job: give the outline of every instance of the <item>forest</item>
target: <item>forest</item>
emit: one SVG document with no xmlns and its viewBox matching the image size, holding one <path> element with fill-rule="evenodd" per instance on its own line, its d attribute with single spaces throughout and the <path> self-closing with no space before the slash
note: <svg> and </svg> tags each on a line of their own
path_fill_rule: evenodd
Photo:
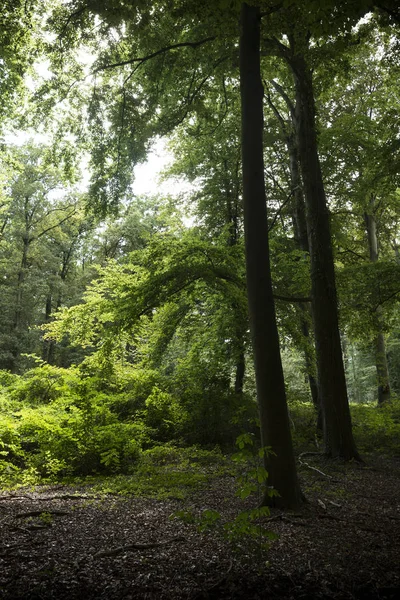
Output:
<svg viewBox="0 0 400 600">
<path fill-rule="evenodd" d="M 400 13 L 397 0 L 212 0 L 52 0 L 1 0 L 0 25 L 0 597 L 8 600 L 107 599 L 328 598 L 338 600 L 395 599 L 400 591 Z"/>
</svg>

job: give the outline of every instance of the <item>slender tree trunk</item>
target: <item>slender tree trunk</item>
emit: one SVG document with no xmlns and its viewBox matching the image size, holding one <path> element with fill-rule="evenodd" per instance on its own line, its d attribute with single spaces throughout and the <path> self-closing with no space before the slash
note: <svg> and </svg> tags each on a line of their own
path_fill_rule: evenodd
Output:
<svg viewBox="0 0 400 600">
<path fill-rule="evenodd" d="M 293 222 L 294 236 L 296 244 L 305 254 L 309 255 L 309 246 L 307 230 L 306 214 L 302 183 L 299 168 L 299 159 L 296 141 L 291 136 L 287 136 L 286 142 L 289 154 L 290 178 L 294 195 Z M 315 375 L 316 368 L 314 355 L 311 343 L 311 339 L 309 321 L 311 320 L 312 326 L 312 331 L 314 328 L 312 310 L 304 303 L 299 303 L 299 310 L 301 311 L 300 324 L 302 333 L 305 340 L 305 348 L 304 353 L 308 378 L 312 400 L 318 415 L 317 424 L 318 429 L 322 429 L 322 417 L 321 404 L 319 400 L 318 385 Z"/>
<path fill-rule="evenodd" d="M 234 391 L 235 389 L 235 394 L 239 395 L 243 394 L 243 390 L 245 371 L 245 359 L 244 346 L 240 350 L 236 363 L 235 376 L 235 384 Z"/>
<path fill-rule="evenodd" d="M 42 357 L 46 362 L 50 364 L 54 364 L 54 360 L 55 344 L 54 340 L 43 340 L 42 347 Z M 50 290 L 46 298 L 45 313 L 45 323 L 50 322 L 52 314 L 52 295 Z"/>
<path fill-rule="evenodd" d="M 391 396 L 390 382 L 387 359 L 385 340 L 383 330 L 383 315 L 382 306 L 377 306 L 375 318 L 376 322 L 377 333 L 375 341 L 375 356 L 378 386 L 378 406 L 386 402 L 390 402 Z M 377 230 L 376 218 L 374 212 L 375 198 L 374 193 L 370 195 L 369 210 L 364 215 L 368 240 L 370 261 L 374 263 L 378 261 L 379 256 Z"/>
<path fill-rule="evenodd" d="M 16 292 L 14 314 L 10 329 L 11 329 L 12 343 L 10 354 L 12 354 L 8 362 L 8 367 L 11 372 L 17 372 L 17 364 L 21 351 L 21 340 L 23 309 L 24 295 L 24 284 L 28 267 L 28 257 L 31 240 L 28 231 L 23 238 L 23 248 L 20 266 L 17 277 Z"/>
<path fill-rule="evenodd" d="M 273 103 L 268 95 L 267 100 L 277 119 L 284 137 L 289 157 L 289 167 L 291 188 L 294 198 L 292 209 L 292 219 L 295 244 L 308 256 L 309 250 L 305 204 L 299 164 L 299 156 L 296 136 L 293 130 L 295 126 L 295 108 L 292 102 L 281 86 L 276 81 L 271 82 L 286 103 L 291 115 L 291 120 L 287 122 Z M 322 413 L 318 393 L 318 383 L 314 375 L 316 370 L 315 359 L 311 344 L 309 321 L 313 321 L 312 311 L 306 303 L 299 303 L 298 307 L 300 311 L 300 328 L 305 341 L 304 356 L 312 401 L 317 412 L 317 429 L 322 431 Z"/>
<path fill-rule="evenodd" d="M 298 482 L 292 444 L 279 344 L 272 288 L 269 254 L 268 227 L 265 191 L 263 151 L 263 91 L 260 69 L 260 10 L 243 2 L 241 12 L 240 59 L 240 75 L 242 130 L 243 189 L 246 269 L 249 312 L 255 364 L 256 382 L 260 418 L 262 445 L 271 448 L 275 455 L 266 456 L 266 468 L 269 475 L 268 484 L 278 490 L 280 497 L 271 499 L 266 488 L 264 502 L 287 508 L 296 508 L 302 503 L 302 496 Z"/>
<path fill-rule="evenodd" d="M 338 457 L 348 460 L 353 458 L 359 459 L 353 436 L 339 332 L 336 287 L 329 217 L 317 147 L 314 100 L 311 70 L 307 65 L 303 55 L 294 53 L 288 62 L 293 72 L 296 92 L 296 125 L 300 162 L 306 205 L 307 227 L 309 241 L 311 266 L 312 302 L 315 332 L 320 400 L 322 405 L 325 452 L 329 457 Z"/>
</svg>

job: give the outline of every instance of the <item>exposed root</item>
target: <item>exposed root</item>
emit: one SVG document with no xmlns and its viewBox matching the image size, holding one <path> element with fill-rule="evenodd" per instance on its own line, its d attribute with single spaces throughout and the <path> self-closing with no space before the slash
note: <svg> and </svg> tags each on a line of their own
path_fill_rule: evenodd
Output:
<svg viewBox="0 0 400 600">
<path fill-rule="evenodd" d="M 183 541 L 186 539 L 182 536 L 180 536 L 167 540 L 158 542 L 138 543 L 134 543 L 122 546 L 120 546 L 107 550 L 102 550 L 92 555 L 94 559 L 95 558 L 110 557 L 115 556 L 122 553 L 126 551 L 139 550 L 144 550 L 157 547 L 164 546 Z"/>
</svg>

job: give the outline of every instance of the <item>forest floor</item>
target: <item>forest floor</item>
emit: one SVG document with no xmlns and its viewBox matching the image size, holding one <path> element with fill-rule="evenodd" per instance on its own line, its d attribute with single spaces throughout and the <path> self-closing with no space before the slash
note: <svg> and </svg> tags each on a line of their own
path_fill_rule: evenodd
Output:
<svg viewBox="0 0 400 600">
<path fill-rule="evenodd" d="M 51 486 L 0 493 L 0 598 L 17 600 L 134 599 L 214 599 L 218 598 L 275 599 L 328 598 L 337 599 L 398 598 L 400 590 L 400 459 L 369 458 L 365 465 L 329 463 L 316 456 L 303 456 L 298 467 L 307 502 L 299 513 L 282 513 L 273 509 L 266 525 L 279 536 L 263 554 L 256 542 L 228 543 L 216 529 L 200 533 L 195 525 L 170 516 L 180 510 L 199 514 L 205 509 L 217 510 L 226 522 L 252 503 L 250 499 L 244 501 L 235 496 L 235 479 L 228 475 L 210 477 L 207 485 L 194 491 L 183 500 L 167 499 L 159 500 L 108 494 L 99 495 L 89 486 Z"/>
</svg>

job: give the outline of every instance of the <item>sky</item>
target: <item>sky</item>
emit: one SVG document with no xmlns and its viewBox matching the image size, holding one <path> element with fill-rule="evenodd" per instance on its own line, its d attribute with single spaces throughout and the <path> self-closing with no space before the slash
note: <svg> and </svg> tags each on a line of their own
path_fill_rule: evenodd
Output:
<svg viewBox="0 0 400 600">
<path fill-rule="evenodd" d="M 171 178 L 161 181 L 161 173 L 172 161 L 172 156 L 167 147 L 167 139 L 159 138 L 153 145 L 152 149 L 148 154 L 146 162 L 136 165 L 134 171 L 135 179 L 132 187 L 135 194 L 140 195 L 153 195 L 161 193 L 176 196 L 189 191 L 193 190 L 193 185 L 187 181 Z"/>
</svg>

